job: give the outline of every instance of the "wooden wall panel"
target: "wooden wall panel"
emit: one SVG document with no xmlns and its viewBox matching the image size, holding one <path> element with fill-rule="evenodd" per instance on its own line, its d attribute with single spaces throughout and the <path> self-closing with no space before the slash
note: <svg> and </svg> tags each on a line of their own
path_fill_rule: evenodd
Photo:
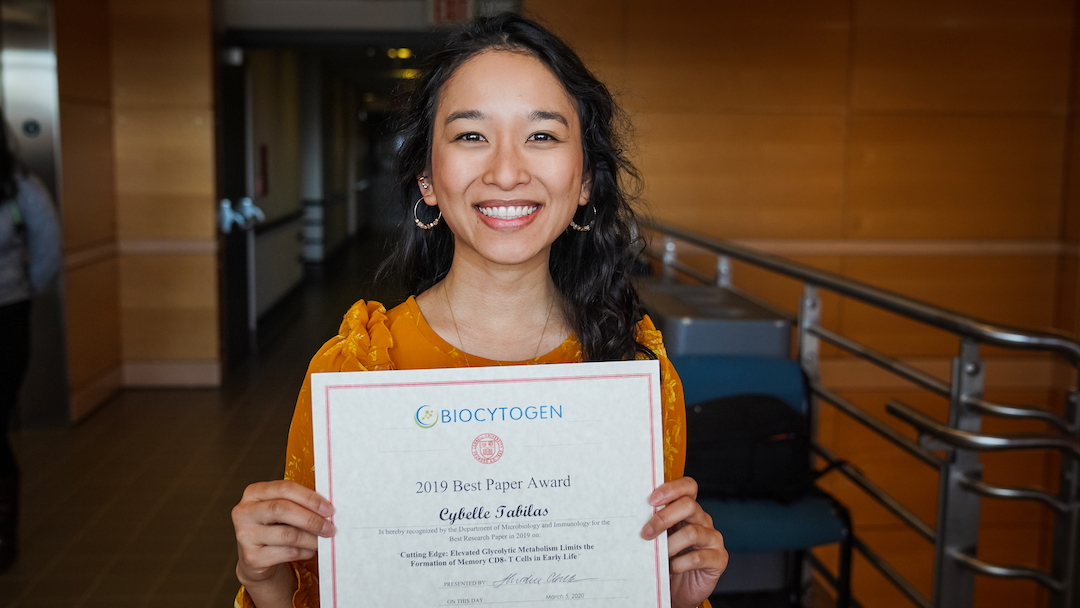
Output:
<svg viewBox="0 0 1080 608">
<path fill-rule="evenodd" d="M 117 234 L 114 180 L 112 113 L 108 106 L 89 105 L 78 102 L 62 101 L 59 108 L 61 129 L 61 148 L 63 161 L 62 184 L 62 214 L 64 250 L 69 252 L 91 246 L 114 242 Z"/>
<path fill-rule="evenodd" d="M 1074 247 L 1080 240 L 1080 128 L 1066 114 L 1070 74 L 1080 62 L 1071 52 L 1076 7 L 1071 2 L 854 0 L 808 3 L 786 0 L 753 3 L 693 1 L 674 8 L 660 0 L 607 0 L 592 7 L 563 0 L 530 0 L 525 4 L 611 74 L 616 74 L 638 130 L 638 163 L 647 182 L 646 197 L 656 218 L 717 237 L 785 240 L 806 244 L 802 259 L 835 272 L 993 321 L 1030 327 L 1080 328 L 1080 267 Z M 824 407 L 820 437 L 888 487 L 929 521 L 934 519 L 937 485 L 931 471 Z M 894 356 L 910 358 L 941 371 L 957 350 L 957 340 L 845 300 L 825 299 L 825 324 Z M 829 480 L 855 511 L 859 534 L 927 594 L 931 591 L 933 548 L 874 503 Z M 984 500 L 980 557 L 1008 562 L 1045 562 L 1045 515 L 1027 505 Z M 1054 475 L 1053 459 L 1037 452 L 1018 457 L 986 456 L 986 479 L 1027 485 Z M 736 264 L 735 284 L 793 311 L 800 286 Z M 1046 596 L 1027 582 L 978 580 L 978 606 L 1036 605 Z M 912 605 L 859 558 L 855 568 L 855 595 L 879 608 Z M 1015 376 L 1048 367 L 1042 359 L 985 348 L 1000 385 L 1026 386 Z M 1035 390 L 1000 394 L 1005 401 L 1044 402 L 1049 373 L 1032 380 Z M 881 387 L 844 393 L 880 414 L 886 397 Z M 940 417 L 945 402 L 913 394 L 905 398 Z M 839 370 L 851 360 L 838 357 L 826 362 Z M 880 254 L 897 243 L 908 255 Z"/>
<path fill-rule="evenodd" d="M 523 9 L 531 16 L 538 19 L 570 43 L 590 68 L 607 84 L 624 93 L 631 93 L 625 87 L 625 54 L 626 48 L 625 30 L 626 12 L 623 0 L 592 0 L 588 2 L 577 0 L 522 0 Z"/>
<path fill-rule="evenodd" d="M 777 238 L 800 236 L 822 238 L 839 237 L 843 179 L 843 121 L 837 117 L 724 115 L 702 120 L 699 116 L 687 114 L 652 114 L 639 116 L 640 166 L 647 183 L 646 199 L 659 219 L 717 236 Z"/>
<path fill-rule="evenodd" d="M 1054 327 L 1073 335 L 1080 334 L 1080 260 L 1074 255 L 1063 255 L 1058 257 L 1059 263 Z"/>
<path fill-rule="evenodd" d="M 70 420 L 79 420 L 114 395 L 120 384 L 121 344 L 116 240 L 117 236 L 112 109 L 111 31 L 108 0 L 55 0 L 54 5 L 59 105 L 60 158 L 62 162 L 60 200 L 63 245 L 66 263 L 64 289 Z"/>
<path fill-rule="evenodd" d="M 856 238 L 1046 239 L 1057 238 L 1062 189 L 1061 183 L 1064 131 L 1061 118 L 954 116 L 916 117 L 865 116 L 852 118 L 850 171 L 850 206 L 845 225 L 845 236 Z"/>
<path fill-rule="evenodd" d="M 1041 113 L 1064 114 L 1069 73 L 1072 6 L 1069 2 L 1022 2 L 1003 0 L 980 2 L 920 0 L 904 2 L 888 0 L 857 0 L 856 15 L 852 105 L 859 110 L 892 111 Z"/>
<path fill-rule="evenodd" d="M 158 360 L 217 359 L 219 351 L 218 341 L 216 259 L 214 255 L 126 255 L 121 258 L 121 305 L 123 312 L 123 350 L 125 361 L 153 359 Z"/>
<path fill-rule="evenodd" d="M 121 290 L 121 303 L 124 309 L 174 308 L 183 309 L 213 308 L 217 301 L 216 284 L 206 283 L 205 278 L 213 275 L 215 262 L 211 255 L 125 255 L 121 262 L 121 269 L 124 276 L 124 284 Z"/>
<path fill-rule="evenodd" d="M 79 391 L 103 376 L 119 368 L 121 361 L 119 296 L 119 271 L 116 257 L 110 257 L 99 262 L 66 270 L 66 305 L 69 383 L 73 392 Z"/>
<path fill-rule="evenodd" d="M 106 106 L 110 106 L 112 97 L 111 86 L 109 0 L 54 0 L 58 90 L 61 101 L 78 101 Z M 67 129 L 62 117 L 61 124 Z"/>
<path fill-rule="evenodd" d="M 111 0 L 116 175 L 121 262 L 121 293 L 125 382 L 147 385 L 213 384 L 221 381 L 216 367 L 219 357 L 219 333 L 215 215 L 216 182 L 213 83 L 212 3 L 208 0 L 185 2 L 146 2 L 139 0 Z"/>
<path fill-rule="evenodd" d="M 157 109 L 139 110 L 118 110 L 116 118 L 117 178 L 119 227 L 122 239 L 182 238 L 214 238 L 215 224 L 213 215 L 215 183 L 213 118 L 210 109 L 161 110 Z"/>
<path fill-rule="evenodd" d="M 844 275 L 928 302 L 1001 323 L 1048 329 L 1053 323 L 1057 256 L 949 256 L 903 257 L 881 256 L 877 257 L 851 257 L 844 260 Z M 844 335 L 875 347 L 894 356 L 956 356 L 958 342 L 955 338 L 921 324 L 871 309 L 860 303 L 848 300 L 843 302 L 841 329 Z"/>
<path fill-rule="evenodd" d="M 651 0 L 631 0 L 627 1 L 626 62 L 635 108 L 650 112 L 688 112 L 715 114 L 727 111 L 775 112 L 816 112 L 841 113 L 846 102 L 850 7 L 847 1 L 802 2 L 798 0 L 763 2 L 719 2 L 700 0 L 681 3 L 676 7 Z"/>
<path fill-rule="evenodd" d="M 113 38 L 114 102 L 118 108 L 137 107 L 209 107 L 213 104 L 212 21 L 212 4 L 207 0 L 176 2 L 147 2 L 143 0 L 111 0 Z"/>
</svg>

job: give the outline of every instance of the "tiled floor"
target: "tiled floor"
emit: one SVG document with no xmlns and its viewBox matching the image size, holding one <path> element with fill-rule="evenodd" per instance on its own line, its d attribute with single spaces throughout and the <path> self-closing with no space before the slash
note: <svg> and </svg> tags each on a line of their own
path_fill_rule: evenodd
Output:
<svg viewBox="0 0 1080 608">
<path fill-rule="evenodd" d="M 403 299 L 402 295 L 373 284 L 374 260 L 381 260 L 376 238 L 369 238 L 333 260 L 322 280 L 312 281 L 262 330 L 260 354 L 230 373 L 221 390 L 130 390 L 124 392 L 75 429 L 23 430 L 14 435 L 24 474 L 21 528 L 21 557 L 14 568 L 0 577 L 0 608 L 32 608 L 229 607 L 238 584 L 234 574 L 236 554 L 229 512 L 248 483 L 282 476 L 285 440 L 294 401 L 308 359 L 325 339 L 333 335 L 345 310 L 359 296 L 380 300 L 390 306 Z M 718 608 L 784 606 L 780 596 L 754 595 L 717 602 Z"/>
</svg>

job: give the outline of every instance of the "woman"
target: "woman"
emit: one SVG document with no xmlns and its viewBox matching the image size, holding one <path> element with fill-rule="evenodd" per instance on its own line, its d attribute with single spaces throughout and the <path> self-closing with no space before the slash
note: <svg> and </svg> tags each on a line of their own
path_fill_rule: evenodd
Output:
<svg viewBox="0 0 1080 608">
<path fill-rule="evenodd" d="M 380 304 L 359 302 L 347 314 L 338 334 L 315 355 L 308 372 L 451 367 L 659 358 L 664 382 L 665 482 L 647 498 L 653 506 L 664 506 L 645 525 L 640 535 L 648 541 L 668 529 L 672 606 L 697 606 L 706 599 L 727 563 L 722 539 L 696 501 L 696 483 L 682 476 L 684 439 L 681 389 L 658 334 L 644 313 L 628 276 L 634 257 L 630 206 L 619 177 L 637 177 L 618 145 L 614 125 L 619 113 L 610 95 L 563 42 L 539 26 L 519 17 L 508 15 L 473 22 L 457 33 L 423 70 L 405 114 L 398 178 L 415 221 L 394 262 L 417 296 L 386 313 Z M 332 505 L 313 491 L 309 378 L 301 390 L 290 434 L 285 480 L 251 485 L 233 512 L 240 556 L 236 574 L 245 587 L 237 599 L 240 606 L 317 606 L 316 537 L 333 535 Z"/>
</svg>

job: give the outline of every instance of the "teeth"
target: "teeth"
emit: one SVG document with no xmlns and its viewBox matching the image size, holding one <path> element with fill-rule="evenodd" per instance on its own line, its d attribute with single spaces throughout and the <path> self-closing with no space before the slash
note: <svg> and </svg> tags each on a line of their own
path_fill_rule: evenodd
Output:
<svg viewBox="0 0 1080 608">
<path fill-rule="evenodd" d="M 485 215 L 492 218 L 508 220 L 517 219 L 532 214 L 538 207 L 537 205 L 525 206 L 520 206 L 479 207 L 479 211 Z"/>
</svg>

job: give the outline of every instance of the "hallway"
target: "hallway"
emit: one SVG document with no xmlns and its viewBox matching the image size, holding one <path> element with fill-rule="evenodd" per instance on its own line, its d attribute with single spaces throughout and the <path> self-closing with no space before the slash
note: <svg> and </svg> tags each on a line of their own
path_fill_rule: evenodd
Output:
<svg viewBox="0 0 1080 608">
<path fill-rule="evenodd" d="M 373 245 L 354 244 L 329 263 L 323 279 L 309 282 L 276 318 L 258 358 L 230 374 L 221 390 L 126 390 L 89 419 L 74 429 L 25 430 L 14 434 L 23 474 L 20 556 L 16 566 L 0 577 L 0 607 L 90 608 L 231 606 L 237 586 L 234 570 L 236 557 L 230 513 L 248 483 L 282 476 L 285 442 L 293 405 L 308 359 L 336 330 L 341 316 L 358 296 L 384 297 L 388 306 L 398 303 L 373 286 L 373 274 L 381 255 Z M 370 244 L 380 239 L 361 237 Z"/>
</svg>

